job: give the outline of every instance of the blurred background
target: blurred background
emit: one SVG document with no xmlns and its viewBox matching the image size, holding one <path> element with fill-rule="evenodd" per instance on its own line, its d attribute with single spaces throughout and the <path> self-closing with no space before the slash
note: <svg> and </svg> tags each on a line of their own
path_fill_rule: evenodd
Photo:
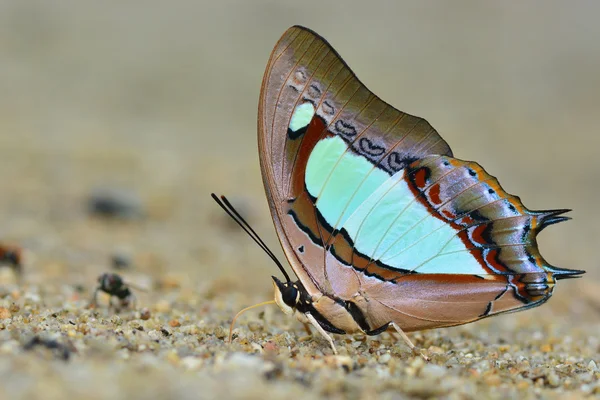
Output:
<svg viewBox="0 0 600 400">
<path fill-rule="evenodd" d="M 572 208 L 573 221 L 546 229 L 539 239 L 544 257 L 556 266 L 588 270 L 582 280 L 560 284 L 551 303 L 556 307 L 600 279 L 597 253 L 600 230 L 598 203 L 600 170 L 598 120 L 600 101 L 600 5 L 595 1 L 457 2 L 356 1 L 337 2 L 305 0 L 301 2 L 225 0 L 219 1 L 107 1 L 103 2 L 2 0 L 0 10 L 0 241 L 26 247 L 30 264 L 23 279 L 30 284 L 82 285 L 91 291 L 96 275 L 110 268 L 111 257 L 124 254 L 135 267 L 134 272 L 154 278 L 168 276 L 190 290 L 212 291 L 223 297 L 244 295 L 260 301 L 271 296 L 270 275 L 277 272 L 273 264 L 226 216 L 209 197 L 210 192 L 226 194 L 277 253 L 281 254 L 264 196 L 256 146 L 257 101 L 264 68 L 276 40 L 290 25 L 302 24 L 325 36 L 371 90 L 399 109 L 428 119 L 449 143 L 457 157 L 480 162 L 511 193 L 518 194 L 530 209 Z M 115 197 L 133 209 L 110 219 L 93 211 L 102 196 Z"/>
</svg>

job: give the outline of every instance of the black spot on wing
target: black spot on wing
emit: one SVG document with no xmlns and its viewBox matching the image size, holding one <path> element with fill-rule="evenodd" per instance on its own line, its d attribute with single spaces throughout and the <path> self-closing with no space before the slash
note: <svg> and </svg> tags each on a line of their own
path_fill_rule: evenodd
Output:
<svg viewBox="0 0 600 400">
<path fill-rule="evenodd" d="M 303 136 L 306 132 L 308 128 L 308 125 L 295 131 L 293 131 L 289 128 L 288 127 L 287 134 L 289 139 L 294 140 L 295 140 Z"/>
</svg>

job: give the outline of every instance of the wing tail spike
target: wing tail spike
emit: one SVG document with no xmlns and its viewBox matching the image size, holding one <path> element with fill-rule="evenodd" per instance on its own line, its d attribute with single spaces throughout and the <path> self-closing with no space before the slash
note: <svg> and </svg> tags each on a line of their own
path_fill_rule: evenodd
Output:
<svg viewBox="0 0 600 400">
<path fill-rule="evenodd" d="M 539 223 L 537 231 L 539 232 L 551 225 L 570 220 L 573 218 L 561 215 L 563 214 L 572 211 L 571 209 L 558 209 L 554 210 L 537 211 L 533 213 L 539 218 Z"/>
<path fill-rule="evenodd" d="M 564 214 L 573 210 L 571 209 L 555 209 L 553 210 L 552 210 L 532 211 L 534 212 L 532 213 L 542 218 L 547 218 Z"/>
<path fill-rule="evenodd" d="M 552 273 L 555 279 L 557 280 L 568 279 L 579 278 L 587 271 L 582 270 L 578 270 L 562 268 L 557 267 L 549 265 L 544 268 Z"/>
<path fill-rule="evenodd" d="M 538 233 L 544 229 L 548 226 L 551 225 L 570 220 L 573 218 L 569 217 L 563 216 L 559 216 L 557 217 L 553 217 L 542 220 L 542 221 L 538 229 Z"/>
<path fill-rule="evenodd" d="M 580 270 L 582 271 L 577 270 L 579 271 L 574 271 L 568 274 L 554 275 L 556 276 L 554 276 L 556 280 L 571 279 L 575 279 L 580 278 L 583 276 L 581 275 L 587 272 L 585 271 Z"/>
</svg>

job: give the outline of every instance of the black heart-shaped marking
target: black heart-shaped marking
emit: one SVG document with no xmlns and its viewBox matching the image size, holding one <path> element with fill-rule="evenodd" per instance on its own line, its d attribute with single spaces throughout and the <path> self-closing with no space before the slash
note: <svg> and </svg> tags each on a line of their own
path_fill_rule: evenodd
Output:
<svg viewBox="0 0 600 400">
<path fill-rule="evenodd" d="M 368 138 L 367 138 L 362 137 L 359 141 L 359 147 L 360 151 L 369 155 L 375 157 L 381 156 L 385 151 L 384 147 L 373 144 Z"/>
<path fill-rule="evenodd" d="M 391 171 L 396 172 L 404 169 L 413 162 L 418 159 L 411 157 L 407 157 L 403 158 L 398 152 L 391 152 L 387 158 L 387 162 L 389 167 Z"/>
<path fill-rule="evenodd" d="M 342 120 L 337 120 L 335 123 L 334 127 L 335 131 L 339 134 L 347 137 L 351 137 L 355 136 L 357 132 L 355 127 L 349 123 L 345 122 Z"/>
<path fill-rule="evenodd" d="M 313 98 L 316 99 L 320 98 L 321 96 L 321 91 L 315 84 L 311 84 L 309 87 L 308 91 L 308 95 Z"/>
<path fill-rule="evenodd" d="M 333 115 L 335 112 L 335 110 L 333 106 L 327 101 L 325 101 L 324 103 L 323 101 L 322 108 L 324 113 L 329 115 Z"/>
</svg>

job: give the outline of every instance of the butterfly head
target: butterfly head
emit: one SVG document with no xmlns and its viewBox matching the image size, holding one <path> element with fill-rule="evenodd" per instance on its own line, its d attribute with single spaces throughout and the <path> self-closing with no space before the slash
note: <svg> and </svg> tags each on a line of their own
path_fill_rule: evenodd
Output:
<svg viewBox="0 0 600 400">
<path fill-rule="evenodd" d="M 282 282 L 277 278 L 273 276 L 274 295 L 276 303 L 285 314 L 289 315 L 293 314 L 297 304 L 300 298 L 300 292 L 298 289 L 297 284 L 290 281 L 286 282 Z"/>
</svg>

